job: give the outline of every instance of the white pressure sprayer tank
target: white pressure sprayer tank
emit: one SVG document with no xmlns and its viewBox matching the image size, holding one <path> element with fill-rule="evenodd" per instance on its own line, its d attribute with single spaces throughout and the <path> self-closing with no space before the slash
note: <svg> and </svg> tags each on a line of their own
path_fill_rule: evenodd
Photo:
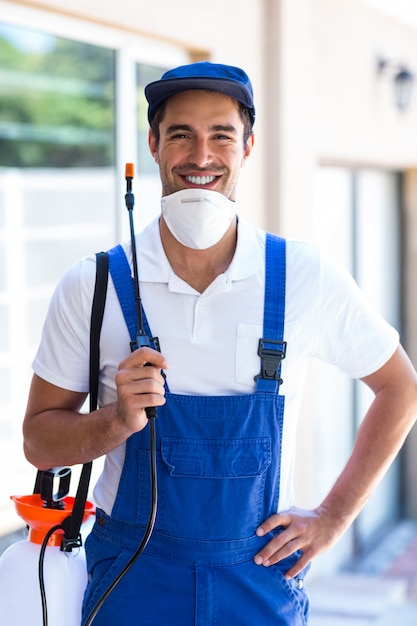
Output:
<svg viewBox="0 0 417 626">
<path fill-rule="evenodd" d="M 69 496 L 62 498 L 63 508 L 47 508 L 39 493 L 27 496 L 12 496 L 18 514 L 27 524 L 29 528 L 28 539 L 15 543 L 6 550 L 0 559 L 0 619 L 2 626 L 44 626 L 44 613 L 39 580 L 39 561 L 41 546 L 48 531 L 60 523 L 71 514 L 75 499 Z M 43 572 L 48 622 L 49 626 L 81 626 L 81 609 L 84 591 L 87 583 L 87 576 L 84 547 L 80 547 L 69 553 L 60 550 L 64 530 L 58 530 L 51 535 L 45 550 Z M 94 505 L 87 501 L 83 521 L 94 513 Z"/>
</svg>

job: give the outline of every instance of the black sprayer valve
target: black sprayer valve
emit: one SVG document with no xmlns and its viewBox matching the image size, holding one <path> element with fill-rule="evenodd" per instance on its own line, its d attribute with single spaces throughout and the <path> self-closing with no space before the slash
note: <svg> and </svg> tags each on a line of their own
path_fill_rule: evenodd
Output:
<svg viewBox="0 0 417 626">
<path fill-rule="evenodd" d="M 40 488 L 40 496 L 44 503 L 44 508 L 59 509 L 64 509 L 65 507 L 64 498 L 68 495 L 70 486 L 71 474 L 71 469 L 68 467 L 59 467 L 55 468 L 51 468 L 42 472 Z"/>
</svg>

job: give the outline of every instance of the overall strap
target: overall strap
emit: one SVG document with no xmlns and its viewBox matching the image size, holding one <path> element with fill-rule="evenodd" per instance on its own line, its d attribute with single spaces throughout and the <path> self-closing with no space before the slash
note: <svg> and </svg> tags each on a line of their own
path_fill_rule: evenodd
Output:
<svg viewBox="0 0 417 626">
<path fill-rule="evenodd" d="M 132 342 L 136 340 L 138 330 L 137 325 L 137 318 L 135 302 L 135 291 L 133 278 L 130 266 L 124 251 L 120 244 L 108 251 L 109 261 L 109 269 L 116 291 L 129 333 Z M 144 330 L 149 337 L 152 337 L 147 319 L 144 311 L 142 307 L 142 314 Z"/>
<path fill-rule="evenodd" d="M 286 282 L 286 240 L 267 233 L 266 238 L 265 263 L 265 275 L 264 316 L 263 325 L 263 337 L 259 340 L 258 353 L 261 359 L 261 372 L 255 377 L 256 385 L 256 391 L 276 393 L 283 382 L 280 375 L 281 369 L 281 364 L 286 352 L 286 344 L 283 340 L 284 330 Z"/>
</svg>

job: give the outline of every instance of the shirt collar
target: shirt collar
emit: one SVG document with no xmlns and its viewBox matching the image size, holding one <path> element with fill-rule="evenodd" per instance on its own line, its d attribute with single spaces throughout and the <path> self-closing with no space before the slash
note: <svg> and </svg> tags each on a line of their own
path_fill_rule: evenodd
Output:
<svg viewBox="0 0 417 626">
<path fill-rule="evenodd" d="M 137 237 L 137 243 L 139 274 L 140 280 L 146 282 L 169 283 L 172 278 L 172 271 L 161 242 L 159 228 L 159 216 L 149 224 Z M 263 262 L 262 250 L 264 246 L 260 246 L 260 237 L 264 238 L 264 233 L 239 217 L 238 222 L 238 233 L 236 250 L 231 263 L 226 273 L 231 281 L 244 279 L 256 273 Z"/>
<path fill-rule="evenodd" d="M 238 233 L 236 250 L 233 258 L 228 270 L 231 280 L 242 280 L 256 273 L 259 269 L 263 262 L 263 245 L 260 245 L 260 238 L 263 242 L 265 236 L 263 232 L 257 229 L 240 217 L 238 219 Z"/>
</svg>

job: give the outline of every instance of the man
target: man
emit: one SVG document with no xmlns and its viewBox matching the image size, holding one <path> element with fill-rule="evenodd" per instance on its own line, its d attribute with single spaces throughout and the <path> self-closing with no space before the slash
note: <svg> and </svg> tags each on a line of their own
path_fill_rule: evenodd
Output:
<svg viewBox="0 0 417 626">
<path fill-rule="evenodd" d="M 302 581 L 311 560 L 334 544 L 359 513 L 401 447 L 415 419 L 417 404 L 416 373 L 398 342 L 398 334 L 370 308 L 349 276 L 310 245 L 274 239 L 236 216 L 235 199 L 240 170 L 252 151 L 255 112 L 250 78 L 239 68 L 208 63 L 197 63 L 171 70 L 144 90 L 149 103 L 149 147 L 160 171 L 162 186 L 162 215 L 136 237 L 142 302 L 151 333 L 160 337 L 161 353 L 146 346 L 130 354 L 129 335 L 117 295 L 117 267 L 110 276 L 101 339 L 100 409 L 89 416 L 79 412 L 88 391 L 89 318 L 95 274 L 95 258 L 87 258 L 69 270 L 54 294 L 37 357 L 24 426 L 26 457 L 38 468 L 77 464 L 107 454 L 104 470 L 94 492 L 98 505 L 97 522 L 87 541 L 89 580 L 85 598 L 84 618 L 131 557 L 141 539 L 149 511 L 147 406 L 160 407 L 157 425 L 159 503 L 155 529 L 146 550 L 108 598 L 96 618 L 94 624 L 243 625 L 306 625 L 309 604 Z M 334 364 L 353 377 L 361 378 L 376 395 L 363 421 L 347 465 L 324 501 L 311 512 L 291 507 L 296 420 L 304 364 L 312 355 Z M 124 245 L 124 251 L 131 263 L 131 245 Z"/>
</svg>

